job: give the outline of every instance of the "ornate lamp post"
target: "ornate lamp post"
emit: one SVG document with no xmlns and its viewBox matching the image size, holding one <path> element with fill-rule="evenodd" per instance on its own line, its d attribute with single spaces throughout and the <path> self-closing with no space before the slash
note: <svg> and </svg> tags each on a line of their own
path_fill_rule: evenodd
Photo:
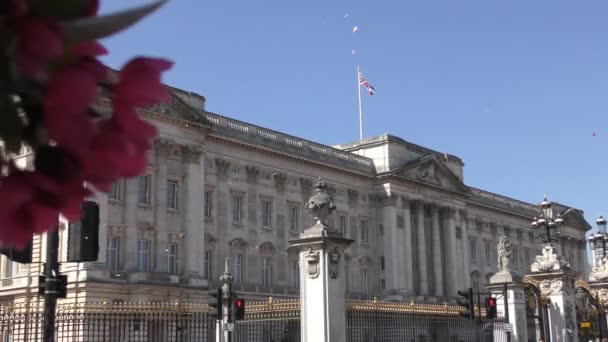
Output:
<svg viewBox="0 0 608 342">
<path fill-rule="evenodd" d="M 537 236 L 541 239 L 542 243 L 551 245 L 552 243 L 557 241 L 559 236 L 561 236 L 561 231 L 560 226 L 565 222 L 559 213 L 555 218 L 554 216 L 553 203 L 545 196 L 543 201 L 540 205 L 541 212 L 540 219 L 535 217 L 531 225 L 535 230 Z"/>
<path fill-rule="evenodd" d="M 606 256 L 608 240 L 608 236 L 606 232 L 606 228 L 607 222 L 601 215 L 596 221 L 597 229 L 597 233 L 592 235 L 588 237 L 590 247 L 593 252 L 595 257 L 605 258 Z"/>
</svg>

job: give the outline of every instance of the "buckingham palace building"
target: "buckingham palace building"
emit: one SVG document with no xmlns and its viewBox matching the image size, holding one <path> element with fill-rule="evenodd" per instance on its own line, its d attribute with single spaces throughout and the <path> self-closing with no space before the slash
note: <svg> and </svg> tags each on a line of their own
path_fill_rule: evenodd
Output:
<svg viewBox="0 0 608 342">
<path fill-rule="evenodd" d="M 224 270 L 225 258 L 229 258 L 236 289 L 249 299 L 298 296 L 300 271 L 297 252 L 288 243 L 314 222 L 304 208 L 318 177 L 324 178 L 337 208 L 328 222 L 354 242 L 347 250 L 343 264 L 349 297 L 436 302 L 456 297 L 458 289 L 484 286 L 497 268 L 496 243 L 501 235 L 508 235 L 513 245 L 511 262 L 516 273 L 525 275 L 541 247 L 530 226 L 533 217 L 539 214 L 539 206 L 466 185 L 464 163 L 460 157 L 436 151 L 387 134 L 334 146 L 328 146 L 206 111 L 204 96 L 171 87 L 172 99 L 169 103 L 141 110 L 141 115 L 158 127 L 160 134 L 149 153 L 149 165 L 141 176 L 115 183 L 111 192 L 96 195 L 94 199 L 100 206 L 100 249 L 98 262 L 66 263 L 67 232 L 65 223 L 60 226 L 61 271 L 69 276 L 68 300 L 88 302 L 109 301 L 155 302 L 177 299 L 204 300 L 208 289 L 216 287 Z M 43 235 L 34 237 L 33 264 L 15 264 L 2 256 L 0 264 L 0 302 L 38 301 L 38 276 L 43 273 L 45 239 Z M 558 251 L 586 279 L 587 267 L 585 232 L 590 229 L 581 210 L 555 203 L 564 220 Z M 109 111 L 109 100 L 100 99 L 96 106 L 99 111 Z"/>
</svg>

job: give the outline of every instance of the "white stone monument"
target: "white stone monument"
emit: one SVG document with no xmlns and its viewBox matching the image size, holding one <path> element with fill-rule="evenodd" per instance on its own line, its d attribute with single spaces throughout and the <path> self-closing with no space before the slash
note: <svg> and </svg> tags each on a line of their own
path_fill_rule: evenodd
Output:
<svg viewBox="0 0 608 342">
<path fill-rule="evenodd" d="M 524 290 L 525 286 L 521 281 L 523 278 L 510 268 L 511 257 L 512 256 L 510 240 L 504 235 L 500 237 L 497 245 L 498 259 L 498 272 L 493 275 L 490 279 L 490 283 L 487 287 L 496 299 L 498 315 L 508 319 L 509 325 L 512 331 L 508 332 L 511 336 L 511 342 L 524 342 L 528 341 L 527 327 L 526 322 L 526 303 Z M 505 310 L 505 294 L 506 296 L 506 306 L 507 310 Z"/>
<path fill-rule="evenodd" d="M 327 194 L 327 184 L 320 178 L 315 186 L 317 192 L 309 199 L 305 209 L 314 216 L 315 224 L 300 234 L 299 238 L 290 241 L 292 247 L 299 249 L 300 271 L 301 323 L 301 334 L 303 342 L 346 342 L 346 284 L 342 264 L 344 260 L 344 250 L 355 241 L 344 238 L 339 231 L 327 224 L 327 218 L 336 208 L 331 197 Z"/>
</svg>

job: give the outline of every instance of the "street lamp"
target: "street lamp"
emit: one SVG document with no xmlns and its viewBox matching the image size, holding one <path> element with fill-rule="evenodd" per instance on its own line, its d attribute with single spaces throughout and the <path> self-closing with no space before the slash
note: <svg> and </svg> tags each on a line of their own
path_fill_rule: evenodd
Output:
<svg viewBox="0 0 608 342">
<path fill-rule="evenodd" d="M 601 215 L 596 221 L 597 229 L 597 233 L 592 235 L 588 237 L 589 244 L 591 249 L 596 256 L 600 255 L 602 258 L 606 257 L 606 252 L 608 240 L 608 236 L 606 232 L 606 228 L 607 222 Z"/>
<path fill-rule="evenodd" d="M 541 238 L 542 242 L 546 244 L 551 244 L 552 242 L 556 242 L 561 233 L 560 226 L 565 222 L 559 213 L 554 219 L 553 203 L 545 196 L 543 201 L 540 205 L 541 213 L 538 219 L 535 216 L 531 225 L 536 231 L 537 236 Z"/>
</svg>

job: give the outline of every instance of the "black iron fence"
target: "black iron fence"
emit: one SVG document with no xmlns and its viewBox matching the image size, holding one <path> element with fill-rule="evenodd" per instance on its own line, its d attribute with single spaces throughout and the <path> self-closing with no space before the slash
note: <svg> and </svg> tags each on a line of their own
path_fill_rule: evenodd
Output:
<svg viewBox="0 0 608 342">
<path fill-rule="evenodd" d="M 507 341 L 504 322 L 500 320 L 469 320 L 458 315 L 458 307 L 445 305 L 427 304 L 417 304 L 391 303 L 371 301 L 365 301 L 351 302 L 347 311 L 347 342 L 370 342 L 375 341 L 398 342 L 432 342 L 458 342 L 462 341 L 493 342 Z"/>
<path fill-rule="evenodd" d="M 129 303 L 125 304 L 84 304 L 58 307 L 56 319 L 56 341 L 109 342 L 176 342 L 215 341 L 216 321 L 208 315 L 208 306 L 204 304 L 160 303 Z M 470 321 L 459 316 L 457 306 L 434 304 L 396 303 L 373 301 L 348 301 L 346 314 L 347 342 L 395 341 L 440 342 L 444 341 L 457 342 L 463 341 L 494 342 L 506 341 L 505 325 L 499 320 Z M 298 299 L 271 300 L 248 303 L 245 320 L 236 322 L 234 332 L 234 342 L 301 342 L 300 303 Z M 2 308 L 0 315 L 0 341 L 42 341 L 43 316 L 41 311 L 33 308 Z"/>
</svg>

